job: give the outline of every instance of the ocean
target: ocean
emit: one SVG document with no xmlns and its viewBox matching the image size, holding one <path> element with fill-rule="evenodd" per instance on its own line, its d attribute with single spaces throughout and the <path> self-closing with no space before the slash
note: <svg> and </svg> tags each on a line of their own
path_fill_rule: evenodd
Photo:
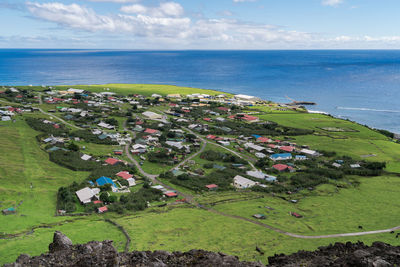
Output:
<svg viewBox="0 0 400 267">
<path fill-rule="evenodd" d="M 287 51 L 132 51 L 110 50 L 44 50 L 32 49 L 26 50 L 0 49 L 0 85 L 38 85 L 128 83 L 172 84 L 182 86 L 221 90 L 226 92 L 247 94 L 278 102 L 290 102 L 289 98 L 300 101 L 309 101 L 316 102 L 317 106 L 310 106 L 309 109 L 327 112 L 335 116 L 350 119 L 369 126 L 388 130 L 400 134 L 400 50 L 327 50 Z"/>
</svg>

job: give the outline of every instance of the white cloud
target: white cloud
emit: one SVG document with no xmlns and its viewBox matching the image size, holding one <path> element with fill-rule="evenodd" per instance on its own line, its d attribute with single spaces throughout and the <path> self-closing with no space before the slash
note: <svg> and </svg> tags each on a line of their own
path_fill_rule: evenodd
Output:
<svg viewBox="0 0 400 267">
<path fill-rule="evenodd" d="M 345 1 L 343 0 L 323 0 L 322 3 L 323 5 L 332 6 L 338 6 L 338 5 L 343 3 Z"/>
<path fill-rule="evenodd" d="M 147 7 L 143 5 L 137 4 L 135 4 L 127 6 L 123 6 L 120 10 L 125 13 L 139 14 L 148 15 L 156 17 L 162 17 L 166 16 L 177 17 L 183 15 L 184 11 L 183 7 L 179 4 L 174 2 L 164 2 L 166 3 L 162 3 L 157 7 Z"/>
<path fill-rule="evenodd" d="M 98 14 L 92 9 L 76 4 L 67 5 L 55 2 L 47 3 L 27 2 L 26 6 L 32 16 L 45 21 L 55 23 L 63 29 L 71 29 L 70 36 L 88 36 L 84 42 L 95 40 L 91 48 L 98 43 L 105 44 L 115 47 L 117 44 L 125 48 L 164 48 L 227 49 L 259 49 L 276 48 L 280 49 L 303 48 L 362 48 L 385 47 L 400 47 L 400 36 L 385 36 L 381 37 L 363 36 L 349 36 L 345 35 L 328 37 L 322 35 L 290 30 L 271 25 L 248 23 L 232 19 L 195 19 L 184 16 L 184 11 L 181 5 L 171 2 L 165 2 L 155 7 L 136 4 L 123 7 L 123 14 L 106 15 Z"/>
</svg>

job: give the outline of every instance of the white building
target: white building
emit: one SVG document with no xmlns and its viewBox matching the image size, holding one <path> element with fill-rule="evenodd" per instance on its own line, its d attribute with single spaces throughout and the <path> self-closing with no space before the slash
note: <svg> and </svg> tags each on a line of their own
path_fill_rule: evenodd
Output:
<svg viewBox="0 0 400 267">
<path fill-rule="evenodd" d="M 158 119 L 162 119 L 162 115 L 158 114 L 154 112 L 148 111 L 146 111 L 141 114 L 143 115 L 149 119 L 154 119 L 152 120 Z"/>
<path fill-rule="evenodd" d="M 81 203 L 86 204 L 86 203 L 90 203 L 92 198 L 95 196 L 97 197 L 97 194 L 99 194 L 100 190 L 99 188 L 90 189 L 89 187 L 86 187 L 80 190 L 76 191 L 76 194 Z"/>
<path fill-rule="evenodd" d="M 234 178 L 234 182 L 233 184 L 236 188 L 241 189 L 249 188 L 254 186 L 258 184 L 258 183 L 246 178 L 239 175 L 236 175 Z"/>
</svg>

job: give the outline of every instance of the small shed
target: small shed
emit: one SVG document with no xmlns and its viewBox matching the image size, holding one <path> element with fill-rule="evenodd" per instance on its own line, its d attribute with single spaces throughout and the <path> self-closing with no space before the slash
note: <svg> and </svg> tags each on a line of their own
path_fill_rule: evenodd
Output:
<svg viewBox="0 0 400 267">
<path fill-rule="evenodd" d="M 214 184 L 208 184 L 210 185 L 206 185 L 206 189 L 207 187 L 210 191 L 214 191 L 218 189 L 218 185 Z"/>
</svg>

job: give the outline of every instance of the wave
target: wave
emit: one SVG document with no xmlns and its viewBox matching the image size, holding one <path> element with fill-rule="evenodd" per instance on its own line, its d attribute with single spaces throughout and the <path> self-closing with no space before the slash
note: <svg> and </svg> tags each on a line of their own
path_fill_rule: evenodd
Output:
<svg viewBox="0 0 400 267">
<path fill-rule="evenodd" d="M 339 106 L 335 108 L 337 109 L 344 110 L 349 110 L 366 111 L 379 112 L 396 113 L 400 113 L 400 110 L 389 110 L 379 109 L 365 108 L 349 107 L 341 107 Z"/>
</svg>

